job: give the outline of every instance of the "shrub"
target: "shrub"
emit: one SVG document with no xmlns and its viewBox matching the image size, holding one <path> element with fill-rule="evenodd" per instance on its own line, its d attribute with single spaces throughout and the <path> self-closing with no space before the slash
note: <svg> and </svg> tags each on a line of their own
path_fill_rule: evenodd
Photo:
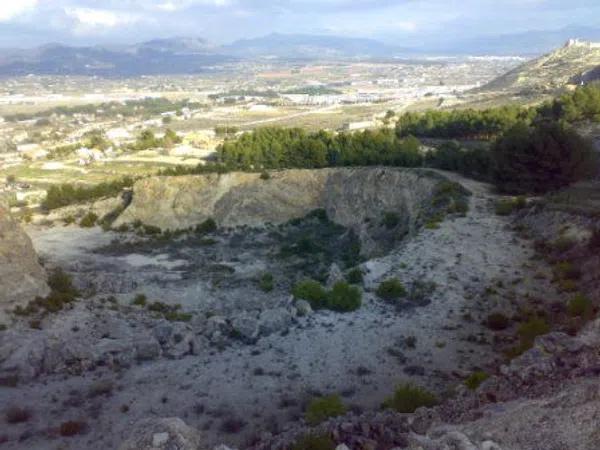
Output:
<svg viewBox="0 0 600 450">
<path fill-rule="evenodd" d="M 363 274 L 360 268 L 355 268 L 351 270 L 350 270 L 346 276 L 346 280 L 351 284 L 362 284 L 363 282 Z"/>
<path fill-rule="evenodd" d="M 562 253 L 568 251 L 573 248 L 576 244 L 576 240 L 575 239 L 563 236 L 555 240 L 552 244 L 553 248 L 557 251 Z"/>
<path fill-rule="evenodd" d="M 85 422 L 77 421 L 68 421 L 61 424 L 59 430 L 61 436 L 66 437 L 71 437 L 80 434 L 85 430 L 86 426 Z"/>
<path fill-rule="evenodd" d="M 6 423 L 11 424 L 15 424 L 27 422 L 31 417 L 31 413 L 29 409 L 18 407 L 9 407 L 5 412 L 5 419 Z"/>
<path fill-rule="evenodd" d="M 64 184 L 50 187 L 47 192 L 47 196 L 42 205 L 43 208 L 50 210 L 76 203 L 81 203 L 94 200 L 105 197 L 115 196 L 121 193 L 124 188 L 133 186 L 135 180 L 129 177 L 125 177 L 119 180 L 103 183 L 93 186 L 78 186 L 70 184 Z"/>
<path fill-rule="evenodd" d="M 382 282 L 378 287 L 376 291 L 377 296 L 384 300 L 389 302 L 393 302 L 407 295 L 407 292 L 403 284 L 396 278 L 392 278 Z"/>
<path fill-rule="evenodd" d="M 195 227 L 195 232 L 198 234 L 202 235 L 206 234 L 213 233 L 217 230 L 217 225 L 214 219 L 210 218 L 208 218 L 200 224 Z"/>
<path fill-rule="evenodd" d="M 505 330 L 510 325 L 510 321 L 504 314 L 500 313 L 493 313 L 488 316 L 486 322 L 487 326 L 492 330 L 497 331 Z"/>
<path fill-rule="evenodd" d="M 137 294 L 134 298 L 132 302 L 132 305 L 144 307 L 147 303 L 147 298 L 145 294 Z"/>
<path fill-rule="evenodd" d="M 516 125 L 505 133 L 493 146 L 492 153 L 495 165 L 494 174 L 494 182 L 501 191 L 512 193 L 530 193 L 541 194 L 567 186 L 595 172 L 596 160 L 593 147 L 589 141 L 583 138 L 573 129 L 561 123 L 555 122 L 541 122 L 532 127 L 522 123 Z"/>
<path fill-rule="evenodd" d="M 84 228 L 90 228 L 95 226 L 98 219 L 98 217 L 95 213 L 91 212 L 88 212 L 80 221 L 79 225 Z"/>
<path fill-rule="evenodd" d="M 273 291 L 274 287 L 274 278 L 272 274 L 270 273 L 266 273 L 264 274 L 263 274 L 259 281 L 259 286 L 262 291 L 266 293 Z"/>
<path fill-rule="evenodd" d="M 309 434 L 302 437 L 291 447 L 291 450 L 335 450 L 336 447 L 334 441 L 328 436 L 324 434 L 320 435 Z"/>
<path fill-rule="evenodd" d="M 385 212 L 383 216 L 382 223 L 383 226 L 388 229 L 392 229 L 396 227 L 400 222 L 400 217 L 397 213 L 393 212 Z"/>
<path fill-rule="evenodd" d="M 567 308 L 568 313 L 573 317 L 579 317 L 587 315 L 592 311 L 593 306 L 590 300 L 582 294 L 578 294 L 573 298 L 569 302 Z"/>
<path fill-rule="evenodd" d="M 72 283 L 72 277 L 68 274 L 61 268 L 57 268 L 52 271 L 48 279 L 48 284 L 51 290 L 58 292 L 65 293 L 70 293 L 77 296 L 77 292 Z"/>
<path fill-rule="evenodd" d="M 536 337 L 546 334 L 550 331 L 550 327 L 545 319 L 538 317 L 534 317 L 519 326 L 518 333 L 521 343 L 521 348 L 523 351 L 528 349 L 532 347 Z"/>
<path fill-rule="evenodd" d="M 489 378 L 488 374 L 482 371 L 476 371 L 471 374 L 465 381 L 465 385 L 472 390 L 476 390 L 483 382 Z"/>
<path fill-rule="evenodd" d="M 418 386 L 413 385 L 409 383 L 405 383 L 398 386 L 393 396 L 386 400 L 383 405 L 384 408 L 389 408 L 401 413 L 412 413 L 417 409 L 421 407 L 430 407 L 435 406 L 438 402 L 436 396 L 425 389 Z"/>
<path fill-rule="evenodd" d="M 348 312 L 356 310 L 360 308 L 362 301 L 362 293 L 357 287 L 349 285 L 349 284 L 343 281 L 338 281 L 333 287 L 331 291 L 328 295 L 326 307 L 334 311 L 343 312 Z"/>
<path fill-rule="evenodd" d="M 307 300 L 313 309 L 321 309 L 326 306 L 327 298 L 327 292 L 321 284 L 313 280 L 308 279 L 300 282 L 295 285 L 292 290 L 293 296 L 297 299 Z"/>
<path fill-rule="evenodd" d="M 313 399 L 309 404 L 306 411 L 305 418 L 310 425 L 317 425 L 328 419 L 328 418 L 335 417 L 345 414 L 347 410 L 338 395 L 332 395 L 328 396 Z"/>
</svg>

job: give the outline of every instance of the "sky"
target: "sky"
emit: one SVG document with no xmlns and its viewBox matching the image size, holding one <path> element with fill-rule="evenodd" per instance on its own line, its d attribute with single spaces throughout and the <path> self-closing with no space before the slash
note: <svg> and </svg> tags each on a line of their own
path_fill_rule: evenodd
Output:
<svg viewBox="0 0 600 450">
<path fill-rule="evenodd" d="M 326 34 L 355 37 L 367 37 L 403 46 L 416 46 L 451 40 L 470 39 L 539 30 L 555 30 L 567 27 L 600 27 L 600 0 L 154 0 L 0 0 L 0 47 L 29 47 L 51 42 L 75 45 L 105 44 L 124 44 L 159 38 L 182 36 L 203 38 L 218 44 L 231 42 L 238 39 L 257 37 L 273 32 L 285 33 Z"/>
</svg>

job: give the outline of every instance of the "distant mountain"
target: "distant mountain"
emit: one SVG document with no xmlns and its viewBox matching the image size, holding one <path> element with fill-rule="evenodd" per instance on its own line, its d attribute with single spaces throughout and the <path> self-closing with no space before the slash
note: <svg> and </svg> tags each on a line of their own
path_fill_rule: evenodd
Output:
<svg viewBox="0 0 600 450">
<path fill-rule="evenodd" d="M 600 65 L 600 43 L 594 43 L 571 39 L 562 47 L 550 53 L 521 65 L 504 75 L 492 81 L 482 88 L 483 91 L 513 91 L 517 92 L 538 91 L 547 92 L 562 88 L 568 84 L 579 83 L 587 78 L 597 76 Z"/>
<path fill-rule="evenodd" d="M 50 75 L 89 75 L 112 76 L 130 76 L 160 74 L 189 74 L 203 72 L 209 66 L 234 61 L 234 57 L 221 54 L 213 47 L 199 39 L 167 39 L 151 41 L 127 47 L 110 48 L 100 47 L 73 47 L 55 44 L 28 50 L 16 50 L 0 52 L 0 76 L 14 76 L 31 74 Z"/>
<path fill-rule="evenodd" d="M 411 50 L 385 44 L 376 40 L 368 39 L 318 35 L 288 34 L 279 34 L 275 33 L 263 37 L 237 41 L 222 48 L 225 53 L 244 58 L 271 57 L 290 59 L 316 59 L 339 58 L 374 57 L 390 57 L 399 56 Z"/>
<path fill-rule="evenodd" d="M 475 38 L 459 38 L 455 39 L 450 36 L 446 39 L 435 41 L 428 41 L 419 46 L 423 53 L 447 55 L 519 55 L 523 56 L 538 55 L 550 52 L 560 46 L 569 39 L 575 37 L 588 41 L 600 41 L 600 27 L 570 26 L 555 30 L 534 30 L 517 33 L 511 33 L 489 36 L 479 36 Z"/>
</svg>

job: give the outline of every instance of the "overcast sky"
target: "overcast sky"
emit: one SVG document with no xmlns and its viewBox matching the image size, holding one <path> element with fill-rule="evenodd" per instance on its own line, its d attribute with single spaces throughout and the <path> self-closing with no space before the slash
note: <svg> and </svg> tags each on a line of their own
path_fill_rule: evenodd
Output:
<svg viewBox="0 0 600 450">
<path fill-rule="evenodd" d="M 202 37 L 216 43 L 226 43 L 237 39 L 255 37 L 273 32 L 294 33 L 329 34 L 358 37 L 370 37 L 403 45 L 416 45 L 423 41 L 432 42 L 453 39 L 517 33 L 532 30 L 552 30 L 570 26 L 600 27 L 600 0 L 0 0 L 0 46 L 21 47 L 59 41 L 67 44 L 128 43 L 163 37 L 184 36 Z"/>
</svg>

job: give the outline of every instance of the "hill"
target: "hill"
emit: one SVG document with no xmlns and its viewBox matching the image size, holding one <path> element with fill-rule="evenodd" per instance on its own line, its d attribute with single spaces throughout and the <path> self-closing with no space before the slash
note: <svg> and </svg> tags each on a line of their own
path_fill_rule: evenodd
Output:
<svg viewBox="0 0 600 450">
<path fill-rule="evenodd" d="M 483 91 L 508 91 L 521 93 L 536 92 L 550 92 L 564 87 L 569 84 L 577 84 L 587 78 L 587 73 L 596 73 L 600 64 L 600 43 L 585 42 L 573 39 L 567 42 L 564 46 L 553 52 L 536 59 L 527 62 L 489 83 L 482 88 Z"/>
<path fill-rule="evenodd" d="M 372 39 L 339 37 L 335 36 L 292 34 L 281 34 L 275 33 L 260 38 L 240 40 L 224 47 L 225 53 L 240 57 L 273 57 L 291 59 L 311 59 L 361 57 L 392 57 L 406 52 L 409 50 L 389 45 Z"/>
<path fill-rule="evenodd" d="M 15 76 L 31 74 L 50 75 L 89 75 L 112 76 L 128 76 L 162 74 L 189 74 L 202 72 L 212 65 L 235 61 L 233 57 L 219 53 L 217 49 L 199 39 L 165 39 L 146 42 L 126 47 L 76 47 L 54 44 L 43 46 L 35 49 L 6 51 L 0 54 L 0 76 Z"/>
</svg>

